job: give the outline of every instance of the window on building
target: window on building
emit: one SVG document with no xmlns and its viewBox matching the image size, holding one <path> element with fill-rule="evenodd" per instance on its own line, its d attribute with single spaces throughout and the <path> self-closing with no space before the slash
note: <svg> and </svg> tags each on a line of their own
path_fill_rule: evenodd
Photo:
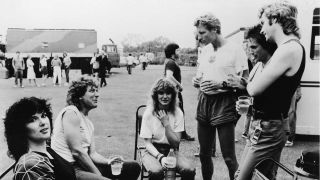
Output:
<svg viewBox="0 0 320 180">
<path fill-rule="evenodd" d="M 313 14 L 312 32 L 311 37 L 311 43 L 310 54 L 310 58 L 313 60 L 320 60 L 320 8 L 315 8 Z"/>
</svg>

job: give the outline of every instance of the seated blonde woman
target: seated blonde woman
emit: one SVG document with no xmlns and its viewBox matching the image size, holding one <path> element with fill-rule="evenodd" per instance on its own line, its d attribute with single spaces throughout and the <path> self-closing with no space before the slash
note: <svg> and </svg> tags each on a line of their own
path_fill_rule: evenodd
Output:
<svg viewBox="0 0 320 180">
<path fill-rule="evenodd" d="M 142 153 L 142 162 L 147 170 L 150 174 L 150 180 L 163 179 L 164 176 L 163 169 L 167 167 L 166 157 L 170 149 L 171 148 L 175 149 L 175 153 L 177 154 L 177 170 L 181 175 L 183 180 L 194 179 L 195 173 L 195 169 L 192 165 L 192 162 L 188 160 L 178 151 L 182 132 L 184 131 L 184 119 L 183 114 L 178 105 L 177 94 L 176 88 L 174 86 L 169 80 L 164 78 L 157 81 L 153 87 L 152 87 L 150 100 L 144 113 L 142 120 L 140 137 L 144 139 L 146 151 Z"/>
</svg>

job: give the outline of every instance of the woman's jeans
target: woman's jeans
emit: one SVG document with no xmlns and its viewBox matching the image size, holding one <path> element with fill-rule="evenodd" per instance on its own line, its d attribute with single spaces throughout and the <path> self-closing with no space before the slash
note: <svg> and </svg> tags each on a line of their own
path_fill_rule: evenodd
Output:
<svg viewBox="0 0 320 180">
<path fill-rule="evenodd" d="M 216 137 L 216 128 L 218 131 L 218 133 L 221 150 L 224 159 L 229 171 L 229 178 L 232 179 L 234 178 L 234 175 L 238 167 L 235 151 L 235 141 L 234 143 L 235 135 L 234 137 L 235 131 L 235 127 L 234 123 L 227 123 L 215 126 L 211 126 L 210 124 L 198 123 L 198 135 L 200 147 L 200 158 L 203 180 L 212 180 L 213 171 L 212 150 L 214 140 Z"/>
</svg>

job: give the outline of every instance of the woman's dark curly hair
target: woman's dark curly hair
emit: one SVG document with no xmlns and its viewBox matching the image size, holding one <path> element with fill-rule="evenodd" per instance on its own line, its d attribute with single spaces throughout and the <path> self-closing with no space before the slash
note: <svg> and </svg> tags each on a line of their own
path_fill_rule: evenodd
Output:
<svg viewBox="0 0 320 180">
<path fill-rule="evenodd" d="M 85 95 L 86 91 L 87 91 L 88 87 L 94 87 L 98 88 L 98 86 L 95 80 L 92 78 L 84 76 L 82 76 L 77 80 L 72 82 L 69 88 L 66 101 L 68 105 L 72 105 L 76 106 L 80 111 L 81 109 L 80 98 Z"/>
<path fill-rule="evenodd" d="M 171 103 L 170 101 L 169 107 L 167 110 L 168 112 L 175 113 L 178 101 L 177 98 L 177 93 L 176 89 L 172 83 L 167 79 L 166 78 L 162 78 L 162 79 L 157 80 L 151 91 L 151 99 L 152 103 L 150 103 L 153 107 L 153 112 L 157 112 L 160 110 L 159 105 L 158 96 L 159 92 L 164 92 L 172 94 Z"/>
<path fill-rule="evenodd" d="M 48 118 L 50 123 L 51 131 L 52 133 L 52 115 L 51 106 L 48 102 L 48 100 L 35 97 L 26 97 L 19 100 L 9 107 L 7 111 L 6 110 L 6 115 L 4 119 L 5 135 L 7 141 L 8 149 L 8 155 L 13 158 L 17 161 L 23 154 L 27 153 L 29 148 L 28 145 L 28 140 L 27 133 L 26 124 L 30 122 L 30 118 L 37 113 L 45 113 Z"/>
</svg>

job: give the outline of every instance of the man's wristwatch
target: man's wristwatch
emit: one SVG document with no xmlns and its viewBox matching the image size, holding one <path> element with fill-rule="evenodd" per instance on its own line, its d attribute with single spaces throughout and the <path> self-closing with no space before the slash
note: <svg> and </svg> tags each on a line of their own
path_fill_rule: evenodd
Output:
<svg viewBox="0 0 320 180">
<path fill-rule="evenodd" d="M 222 88 L 227 88 L 228 86 L 227 87 L 227 83 L 228 82 L 224 81 L 222 83 Z"/>
</svg>

